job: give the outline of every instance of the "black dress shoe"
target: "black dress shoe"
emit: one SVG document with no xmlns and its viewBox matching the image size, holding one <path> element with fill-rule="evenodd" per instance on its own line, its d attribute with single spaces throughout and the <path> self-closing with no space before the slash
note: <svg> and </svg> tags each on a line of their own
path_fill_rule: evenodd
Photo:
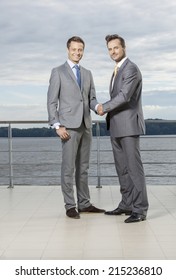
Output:
<svg viewBox="0 0 176 280">
<path fill-rule="evenodd" d="M 81 213 L 103 213 L 106 211 L 104 209 L 100 209 L 92 205 L 89 205 L 91 206 L 82 209 L 78 209 L 78 212 Z"/>
<path fill-rule="evenodd" d="M 132 215 L 123 222 L 127 223 L 131 223 L 138 222 L 146 220 L 146 216 L 141 214 L 136 213 L 132 213 Z"/>
<path fill-rule="evenodd" d="M 120 215 L 124 214 L 127 215 L 131 215 L 132 213 L 132 211 L 128 210 L 124 210 L 119 208 L 115 208 L 117 209 L 110 211 L 106 211 L 105 214 L 108 215 Z"/>
<path fill-rule="evenodd" d="M 66 211 L 66 215 L 70 218 L 79 219 L 80 217 L 80 216 L 76 209 L 75 208 L 71 208 Z"/>
</svg>

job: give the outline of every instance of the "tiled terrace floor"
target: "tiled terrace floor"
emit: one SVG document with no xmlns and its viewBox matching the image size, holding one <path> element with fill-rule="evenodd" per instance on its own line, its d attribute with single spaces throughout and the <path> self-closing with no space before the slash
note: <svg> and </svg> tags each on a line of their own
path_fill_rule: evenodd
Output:
<svg viewBox="0 0 176 280">
<path fill-rule="evenodd" d="M 158 185 L 149 185 L 148 192 L 150 206 L 147 220 L 139 223 L 131 224 L 125 224 L 124 220 L 127 216 L 119 216 L 113 217 L 102 214 L 82 214 L 80 220 L 74 220 L 66 217 L 61 190 L 59 186 L 15 186 L 12 190 L 4 186 L 0 186 L 0 260 L 13 260 L 17 259 L 28 260 L 38 259 L 39 260 L 52 260 L 57 259 L 68 260 L 91 260 L 96 259 L 100 260 L 115 259 L 145 259 L 152 260 L 150 259 L 176 260 L 176 186 Z M 93 186 L 90 187 L 91 197 L 91 202 L 97 206 L 110 210 L 116 208 L 119 200 L 120 200 L 119 187 L 115 186 L 104 186 L 101 190 Z"/>
</svg>

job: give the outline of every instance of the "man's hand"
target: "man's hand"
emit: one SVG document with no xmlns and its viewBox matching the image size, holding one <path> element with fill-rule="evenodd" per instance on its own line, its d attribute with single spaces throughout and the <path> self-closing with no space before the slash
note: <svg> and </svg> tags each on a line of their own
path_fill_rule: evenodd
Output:
<svg viewBox="0 0 176 280">
<path fill-rule="evenodd" d="M 102 104 L 99 104 L 97 108 L 97 111 L 98 115 L 102 116 L 106 113 L 103 112 L 103 108 Z"/>
<path fill-rule="evenodd" d="M 59 129 L 56 129 L 56 132 L 59 137 L 63 140 L 67 140 L 71 137 L 70 136 L 68 132 L 65 127 L 61 126 L 60 125 Z"/>
</svg>

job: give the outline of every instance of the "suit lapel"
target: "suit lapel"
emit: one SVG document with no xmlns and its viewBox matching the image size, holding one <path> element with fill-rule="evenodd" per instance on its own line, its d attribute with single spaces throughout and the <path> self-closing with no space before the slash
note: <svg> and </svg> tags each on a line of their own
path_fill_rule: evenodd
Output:
<svg viewBox="0 0 176 280">
<path fill-rule="evenodd" d="M 113 83 L 112 85 L 113 81 L 114 74 L 112 74 L 110 82 L 109 90 L 110 94 L 111 95 L 113 88 Z"/>
<path fill-rule="evenodd" d="M 69 75 L 70 77 L 71 75 L 71 77 L 77 84 L 76 78 L 72 70 L 67 62 L 65 62 L 65 66 L 67 71 Z"/>
<path fill-rule="evenodd" d="M 123 69 L 129 61 L 128 57 L 121 66 L 119 70 L 120 73 L 121 71 L 122 73 Z"/>
<path fill-rule="evenodd" d="M 73 80 L 76 84 L 79 90 L 80 90 L 80 88 L 77 81 L 75 76 L 72 70 L 67 62 L 65 62 L 65 65 L 67 72 L 69 75 Z M 82 70 L 81 72 L 81 88 L 82 90 L 82 86 L 83 82 L 82 84 L 83 77 Z M 80 68 L 81 70 L 81 67 Z"/>
<path fill-rule="evenodd" d="M 84 81 L 84 72 L 81 66 L 80 66 L 81 80 L 81 90 L 82 92 Z"/>
<path fill-rule="evenodd" d="M 118 73 L 113 82 L 113 80 L 114 75 L 113 73 L 111 79 L 110 84 L 110 93 L 112 96 L 112 93 L 114 86 L 115 83 L 118 79 L 127 63 L 128 63 L 129 59 L 127 58 L 124 62 L 119 69 Z M 113 86 L 112 84 L 113 83 Z"/>
</svg>

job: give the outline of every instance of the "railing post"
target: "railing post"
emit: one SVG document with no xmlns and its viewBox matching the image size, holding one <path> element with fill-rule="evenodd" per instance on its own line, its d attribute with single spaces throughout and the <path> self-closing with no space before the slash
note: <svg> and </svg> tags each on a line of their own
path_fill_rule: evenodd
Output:
<svg viewBox="0 0 176 280">
<path fill-rule="evenodd" d="M 12 188 L 14 187 L 13 180 L 13 172 L 12 157 L 12 130 L 10 122 L 9 124 L 8 131 L 8 135 L 9 151 L 9 187 L 7 188 Z"/>
<path fill-rule="evenodd" d="M 97 186 L 95 187 L 99 188 L 102 188 L 101 183 L 100 167 L 100 125 L 98 121 L 96 123 L 96 129 L 97 145 Z"/>
</svg>

